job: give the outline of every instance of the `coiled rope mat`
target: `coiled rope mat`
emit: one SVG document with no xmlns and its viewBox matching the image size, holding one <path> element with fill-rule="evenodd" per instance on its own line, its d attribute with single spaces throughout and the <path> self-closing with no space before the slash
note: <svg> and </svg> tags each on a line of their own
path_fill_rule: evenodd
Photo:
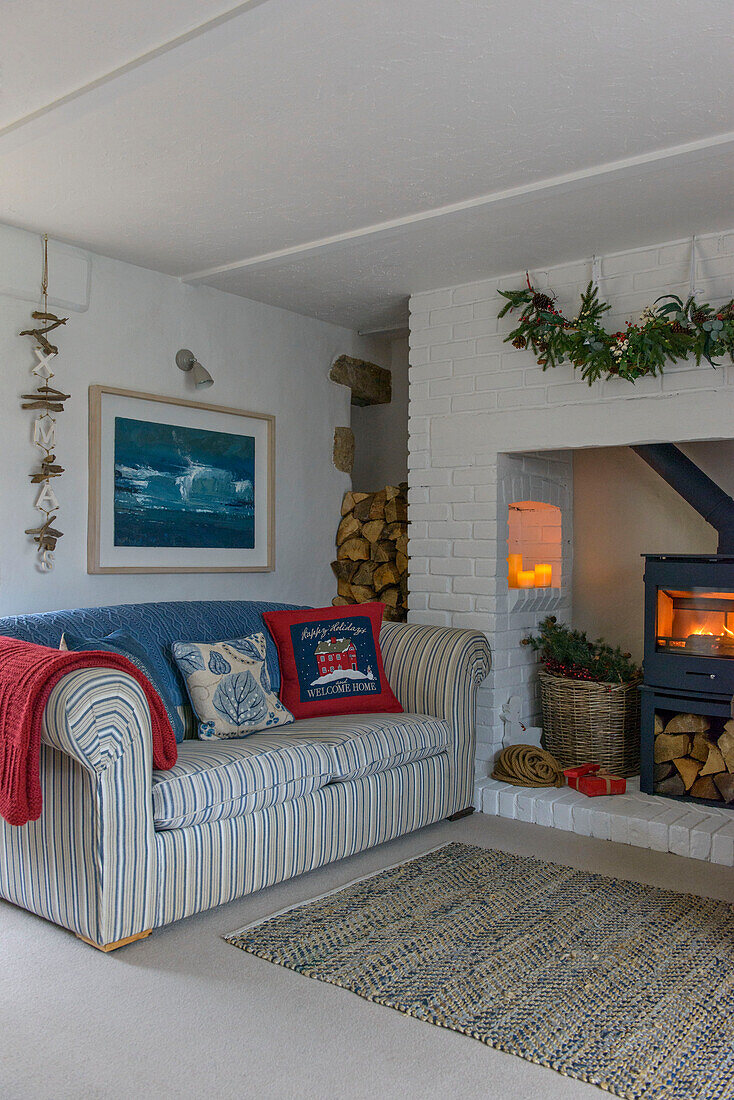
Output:
<svg viewBox="0 0 734 1100">
<path fill-rule="evenodd" d="M 491 778 L 515 785 L 529 787 L 562 787 L 566 783 L 562 768 L 550 753 L 536 746 L 526 745 L 514 745 L 505 748 L 500 752 Z"/>
</svg>

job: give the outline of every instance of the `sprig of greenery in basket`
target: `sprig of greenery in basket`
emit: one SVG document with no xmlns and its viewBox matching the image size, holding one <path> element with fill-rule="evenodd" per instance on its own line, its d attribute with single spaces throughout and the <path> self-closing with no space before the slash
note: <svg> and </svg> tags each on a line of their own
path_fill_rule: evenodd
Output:
<svg viewBox="0 0 734 1100">
<path fill-rule="evenodd" d="M 632 682 L 641 678 L 642 670 L 632 661 L 630 653 L 621 651 L 619 647 L 613 648 L 601 639 L 590 641 L 585 632 L 572 629 L 564 624 L 558 623 L 555 616 L 549 616 L 540 622 L 537 635 L 531 635 L 523 639 L 522 644 L 527 645 L 539 653 L 546 670 L 553 675 L 574 679 L 605 683 L 615 682 L 622 683 Z"/>
</svg>

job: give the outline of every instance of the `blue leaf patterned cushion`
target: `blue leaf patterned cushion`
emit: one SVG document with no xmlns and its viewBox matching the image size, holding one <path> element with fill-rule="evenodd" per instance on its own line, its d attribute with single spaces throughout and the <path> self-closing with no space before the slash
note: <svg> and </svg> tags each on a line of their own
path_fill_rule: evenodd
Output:
<svg viewBox="0 0 734 1100">
<path fill-rule="evenodd" d="M 98 651 L 118 653 L 128 658 L 148 679 L 159 695 L 168 715 L 177 742 L 182 742 L 184 738 L 184 724 L 178 708 L 176 697 L 171 689 L 172 672 L 158 647 L 147 648 L 138 640 L 123 630 L 117 630 L 104 637 L 89 637 L 65 631 L 61 640 L 60 647 L 72 651 Z"/>
<path fill-rule="evenodd" d="M 250 636 L 219 642 L 173 642 L 172 649 L 174 658 L 184 678 L 192 707 L 199 720 L 199 738 L 203 740 L 242 737 L 257 731 L 287 724 L 293 721 L 293 715 L 284 707 L 272 689 L 266 661 L 266 638 L 261 632 Z"/>
</svg>

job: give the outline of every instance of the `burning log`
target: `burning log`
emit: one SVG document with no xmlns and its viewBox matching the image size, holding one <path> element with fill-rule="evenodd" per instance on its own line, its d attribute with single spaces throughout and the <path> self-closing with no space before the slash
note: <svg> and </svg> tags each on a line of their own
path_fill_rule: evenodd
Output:
<svg viewBox="0 0 734 1100">
<path fill-rule="evenodd" d="M 407 483 L 371 493 L 346 492 L 342 503 L 341 516 L 336 536 L 337 556 L 331 567 L 337 579 L 337 595 L 332 602 L 336 607 L 379 600 L 386 604 L 385 620 L 404 621 L 407 613 L 408 536 L 407 525 Z"/>
</svg>

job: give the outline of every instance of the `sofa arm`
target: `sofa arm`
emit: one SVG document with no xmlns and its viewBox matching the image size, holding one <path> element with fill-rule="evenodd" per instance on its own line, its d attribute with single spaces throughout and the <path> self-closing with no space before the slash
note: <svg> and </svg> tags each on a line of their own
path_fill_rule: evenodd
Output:
<svg viewBox="0 0 734 1100">
<path fill-rule="evenodd" d="M 133 678 L 115 670 L 87 669 L 65 675 L 53 689 L 47 704 L 43 721 L 40 770 L 43 804 L 40 818 L 19 828 L 0 822 L 0 895 L 73 931 L 102 947 L 150 929 L 153 924 L 155 868 L 155 838 L 152 813 L 152 734 L 148 706 L 142 690 Z"/>
<path fill-rule="evenodd" d="M 380 643 L 387 678 L 403 707 L 409 712 L 429 714 L 446 720 L 451 727 L 454 739 L 451 812 L 456 812 L 471 805 L 474 775 L 476 693 L 480 684 L 489 673 L 491 665 L 491 651 L 485 635 L 476 630 L 443 628 L 418 624 L 384 623 L 380 635 Z"/>
<path fill-rule="evenodd" d="M 51 692 L 45 710 L 42 731 L 42 741 L 70 756 L 92 773 L 101 774 L 139 743 L 145 752 L 146 746 L 152 763 L 152 737 L 149 709 L 142 689 L 133 677 L 118 671 L 92 667 L 64 675 Z"/>
</svg>

